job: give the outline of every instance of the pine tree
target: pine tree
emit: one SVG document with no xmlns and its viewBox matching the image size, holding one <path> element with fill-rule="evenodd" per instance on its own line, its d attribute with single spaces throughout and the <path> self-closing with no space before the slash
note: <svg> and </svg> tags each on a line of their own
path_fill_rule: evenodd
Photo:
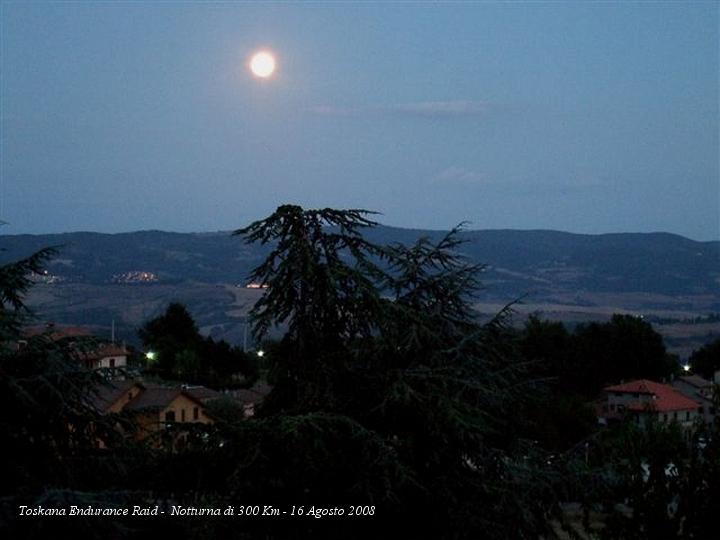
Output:
<svg viewBox="0 0 720 540">
<path fill-rule="evenodd" d="M 250 277 L 268 288 L 251 312 L 258 340 L 274 325 L 286 325 L 287 332 L 272 356 L 278 383 L 257 421 L 278 436 L 278 429 L 307 460 L 306 468 L 322 467 L 336 470 L 360 440 L 365 440 L 366 454 L 385 464 L 371 483 L 363 473 L 345 473 L 367 488 L 361 497 L 383 503 L 404 525 L 435 537 L 532 537 L 545 527 L 544 515 L 553 505 L 551 482 L 536 469 L 531 450 L 517 438 L 522 420 L 512 416 L 516 407 L 534 387 L 525 377 L 505 325 L 505 313 L 482 325 L 471 305 L 480 288 L 477 265 L 468 265 L 456 251 L 461 245 L 456 228 L 436 244 L 425 238 L 411 246 L 370 244 L 363 236 L 363 230 L 376 225 L 364 210 L 305 210 L 296 206 L 282 206 L 272 215 L 235 232 L 248 241 L 271 245 L 270 254 Z M 308 488 L 341 496 L 345 478 L 310 477 Z M 314 433 L 314 438 L 298 438 L 295 433 Z M 341 454 L 332 458 L 330 444 Z"/>
</svg>

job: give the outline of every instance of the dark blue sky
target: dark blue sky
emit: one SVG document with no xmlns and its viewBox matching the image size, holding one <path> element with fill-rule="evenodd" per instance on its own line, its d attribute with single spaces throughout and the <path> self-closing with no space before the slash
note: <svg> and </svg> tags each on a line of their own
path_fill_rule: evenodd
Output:
<svg viewBox="0 0 720 540">
<path fill-rule="evenodd" d="M 152 228 L 179 231 L 233 229 L 268 214 L 279 204 L 290 202 L 310 207 L 363 207 L 383 212 L 382 223 L 409 227 L 446 228 L 468 219 L 474 228 L 548 228 L 587 233 L 666 230 L 698 239 L 720 238 L 720 188 L 718 166 L 718 4 L 714 2 L 447 4 L 269 4 L 142 2 L 88 3 L 2 3 L 2 205 L 3 233 L 91 230 L 114 232 Z M 251 77 L 244 66 L 249 53 L 263 45 L 276 52 L 279 68 L 275 78 L 261 82 Z"/>
</svg>

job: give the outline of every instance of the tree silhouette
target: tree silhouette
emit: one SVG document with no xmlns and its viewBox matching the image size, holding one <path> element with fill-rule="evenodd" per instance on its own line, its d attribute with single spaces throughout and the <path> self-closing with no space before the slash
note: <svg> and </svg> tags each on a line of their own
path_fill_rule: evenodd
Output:
<svg viewBox="0 0 720 540">
<path fill-rule="evenodd" d="M 101 444 L 114 448 L 124 447 L 125 441 L 116 428 L 120 425 L 130 428 L 132 424 L 120 416 L 100 414 L 93 403 L 103 383 L 102 375 L 85 368 L 77 355 L 83 351 L 80 342 L 73 349 L 52 340 L 48 333 L 30 337 L 22 334 L 21 326 L 33 319 L 24 302 L 24 297 L 32 285 L 31 274 L 41 272 L 43 264 L 55 251 L 46 248 L 21 261 L 0 266 L 0 439 L 3 443 L 3 458 L 0 467 L 0 536 L 10 538 L 31 535 L 24 527 L 28 527 L 37 534 L 44 529 L 40 521 L 28 523 L 17 520 L 18 506 L 42 503 L 52 506 L 56 496 L 68 490 L 78 493 L 72 504 L 88 499 L 105 505 L 111 499 L 106 491 L 113 482 L 106 481 L 119 471 L 116 458 L 123 453 L 98 452 Z M 107 521 L 92 532 L 102 537 L 115 528 L 115 524 Z M 82 519 L 68 527 L 77 531 L 87 525 Z M 56 525 L 53 534 L 64 528 Z M 100 478 L 105 479 L 104 485 L 97 484 Z"/>
<path fill-rule="evenodd" d="M 693 371 L 708 379 L 713 380 L 716 371 L 720 369 L 720 337 L 704 345 L 692 353 L 688 361 Z"/>
<path fill-rule="evenodd" d="M 285 324 L 288 330 L 270 356 L 277 383 L 261 413 L 260 425 L 269 426 L 277 438 L 282 432 L 304 458 L 306 469 L 342 470 L 342 475 L 306 477 L 305 486 L 314 492 L 333 493 L 338 501 L 349 496 L 346 484 L 355 485 L 355 496 L 386 505 L 405 529 L 440 537 L 516 537 L 535 534 L 546 526 L 544 516 L 553 503 L 550 481 L 536 482 L 543 475 L 529 457 L 535 453 L 517 439 L 523 420 L 511 414 L 534 388 L 524 376 L 505 323 L 504 313 L 484 325 L 478 321 L 471 303 L 479 288 L 477 265 L 468 265 L 458 254 L 457 228 L 435 244 L 424 238 L 413 245 L 376 246 L 363 238 L 362 231 L 375 224 L 364 210 L 306 210 L 290 205 L 280 207 L 272 215 L 235 232 L 247 241 L 271 245 L 270 255 L 252 272 L 251 279 L 268 287 L 251 313 L 257 340 L 275 325 Z M 375 478 L 370 483 L 364 473 L 346 469 L 344 456 L 356 453 L 359 443 L 364 449 L 362 462 L 375 455 Z M 296 430 L 315 436 L 297 439 Z"/>
<path fill-rule="evenodd" d="M 203 337 L 187 308 L 182 303 L 174 302 L 169 304 L 163 314 L 146 322 L 141 328 L 138 333 L 145 347 L 154 353 L 154 357 L 148 365 L 146 371 L 158 375 L 163 378 L 220 387 L 225 387 L 235 384 L 233 377 L 239 373 L 253 381 L 257 374 L 257 367 L 248 354 L 236 347 L 232 347 L 225 341 L 217 342 L 209 337 Z"/>
</svg>

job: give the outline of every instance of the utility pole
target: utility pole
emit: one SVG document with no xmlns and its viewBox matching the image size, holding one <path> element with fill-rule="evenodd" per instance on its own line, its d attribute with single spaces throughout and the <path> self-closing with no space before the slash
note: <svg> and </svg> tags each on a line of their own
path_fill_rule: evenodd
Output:
<svg viewBox="0 0 720 540">
<path fill-rule="evenodd" d="M 248 323 L 248 317 L 247 314 L 244 318 L 244 327 L 243 348 L 243 352 L 247 352 L 247 335 L 248 327 L 247 329 Z"/>
</svg>

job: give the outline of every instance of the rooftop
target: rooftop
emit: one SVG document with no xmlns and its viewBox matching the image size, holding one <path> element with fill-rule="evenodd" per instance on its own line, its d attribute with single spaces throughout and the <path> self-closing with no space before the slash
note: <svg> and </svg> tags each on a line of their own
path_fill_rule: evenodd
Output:
<svg viewBox="0 0 720 540">
<path fill-rule="evenodd" d="M 193 397 L 198 400 L 204 402 L 219 398 L 223 396 L 223 394 L 215 390 L 202 386 L 193 386 L 184 388 L 185 392 Z"/>
<path fill-rule="evenodd" d="M 182 389 L 162 386 L 147 386 L 144 391 L 139 394 L 127 404 L 126 409 L 131 410 L 164 409 L 175 399 L 180 395 L 183 395 L 202 406 L 201 401 Z"/>
<path fill-rule="evenodd" d="M 53 323 L 49 323 L 44 325 L 32 326 L 24 328 L 22 332 L 25 337 L 33 337 L 45 334 L 54 341 L 58 341 L 62 339 L 73 338 L 86 338 L 92 336 L 92 332 L 87 328 L 79 326 L 64 326 L 56 325 Z"/>
<path fill-rule="evenodd" d="M 709 388 L 713 386 L 712 382 L 698 375 L 690 375 L 686 376 L 681 376 L 677 379 L 686 383 L 699 389 Z"/>
<path fill-rule="evenodd" d="M 110 383 L 99 385 L 96 389 L 92 398 L 92 402 L 94 406 L 98 411 L 103 412 L 107 411 L 117 400 L 133 387 L 137 385 L 142 389 L 145 386 L 135 381 L 127 380 L 125 381 L 114 381 Z"/>
<path fill-rule="evenodd" d="M 683 410 L 696 410 L 702 405 L 696 401 L 685 396 L 670 386 L 645 379 L 642 379 L 618 385 L 616 385 L 605 388 L 605 392 L 625 393 L 640 394 L 652 396 L 652 401 L 638 401 L 627 406 L 629 410 L 642 411 L 648 409 L 660 412 Z"/>
<path fill-rule="evenodd" d="M 92 400 L 94 406 L 101 412 L 107 411 L 118 399 L 135 386 L 139 386 L 140 392 L 124 405 L 123 410 L 141 410 L 162 409 L 166 407 L 179 395 L 183 395 L 202 406 L 201 400 L 190 392 L 182 388 L 143 383 L 137 381 L 127 380 L 125 381 L 116 381 L 98 386 Z"/>
</svg>

